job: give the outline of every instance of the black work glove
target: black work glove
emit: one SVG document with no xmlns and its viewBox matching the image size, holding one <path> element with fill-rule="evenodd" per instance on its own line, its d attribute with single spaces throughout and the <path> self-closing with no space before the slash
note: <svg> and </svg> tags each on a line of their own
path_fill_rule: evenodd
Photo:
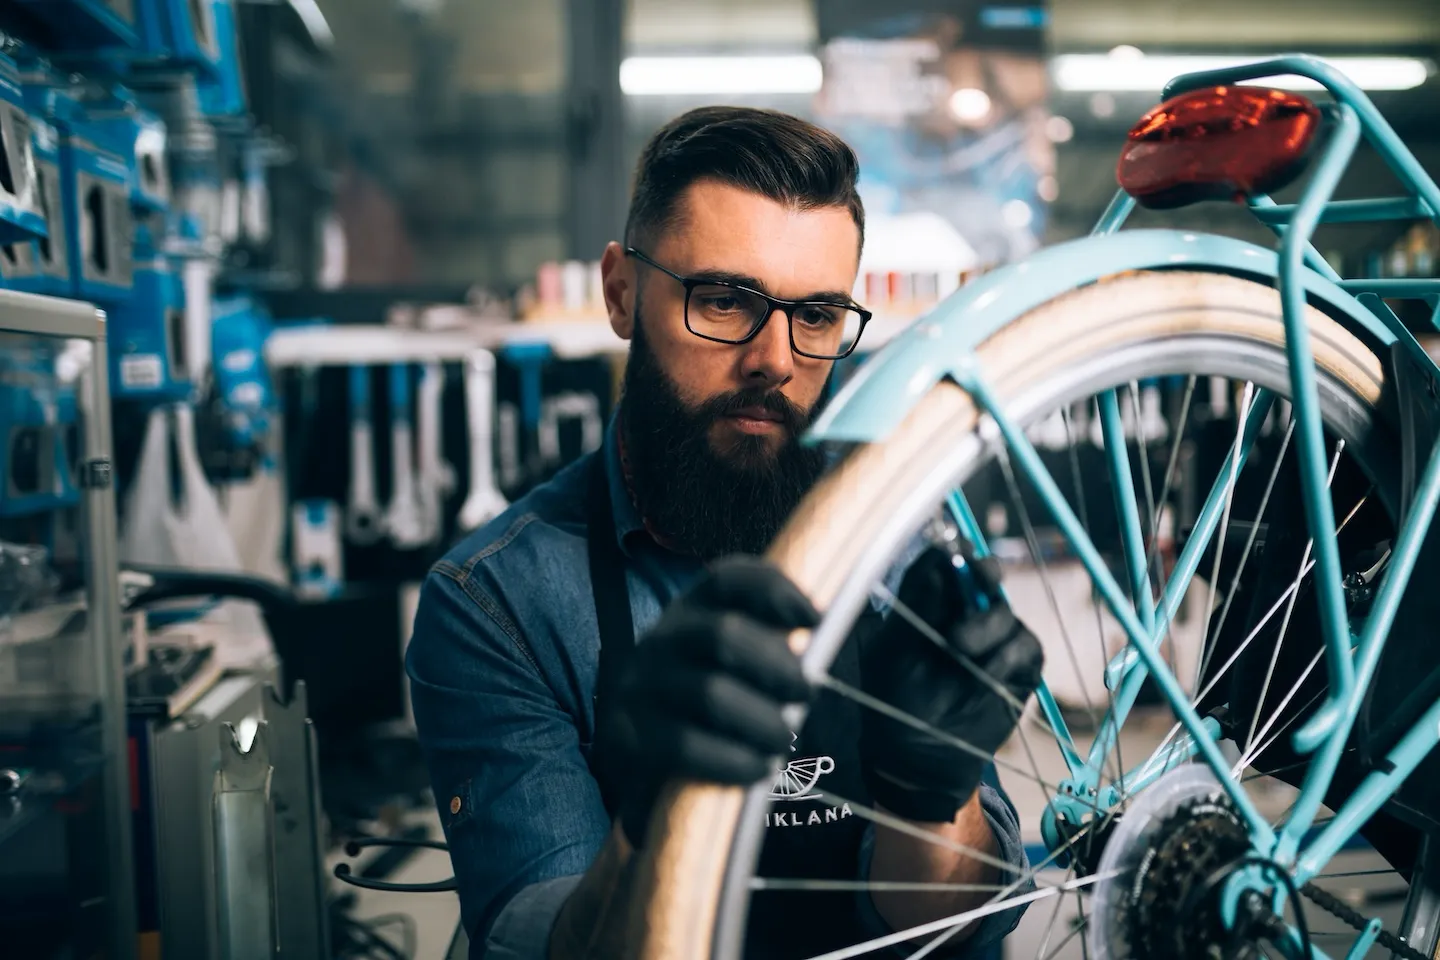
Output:
<svg viewBox="0 0 1440 960">
<path fill-rule="evenodd" d="M 999 593 L 1000 571 L 992 557 L 968 563 L 971 586 L 967 591 L 947 552 L 931 547 L 909 568 L 899 590 L 899 601 L 945 641 L 944 649 L 917 629 L 897 608 L 856 626 L 863 690 L 918 720 L 978 749 L 979 756 L 871 709 L 864 711 L 861 735 L 861 768 L 874 801 L 899 817 L 918 822 L 949 822 L 980 785 L 983 771 L 1018 723 L 1016 703 L 1023 704 L 1040 682 L 1044 656 L 1036 638 L 1015 617 Z"/>
<path fill-rule="evenodd" d="M 772 565 L 754 557 L 737 557 L 719 561 L 687 592 L 669 605 L 653 628 L 641 638 L 618 680 L 610 704 L 602 703 L 597 751 L 604 782 L 617 783 L 620 822 L 633 846 L 640 847 L 656 797 L 666 780 L 682 778 L 745 786 L 773 775 L 793 738 L 781 709 L 787 704 L 809 700 L 813 692 L 786 640 L 792 629 L 814 627 L 820 616 L 799 589 Z"/>
</svg>

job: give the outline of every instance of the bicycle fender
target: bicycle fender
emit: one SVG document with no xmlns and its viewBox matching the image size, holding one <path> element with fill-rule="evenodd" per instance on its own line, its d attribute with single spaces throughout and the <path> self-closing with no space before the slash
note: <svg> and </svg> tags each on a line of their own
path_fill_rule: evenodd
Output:
<svg viewBox="0 0 1440 960">
<path fill-rule="evenodd" d="M 886 439 L 912 409 L 940 380 L 948 378 L 963 383 L 974 364 L 974 351 L 988 337 L 1018 317 L 1067 292 L 1119 273 L 1144 270 L 1177 269 L 1247 276 L 1277 284 L 1279 261 L 1276 251 L 1232 238 L 1192 231 L 1136 230 L 1088 237 L 1050 247 L 1022 261 L 988 273 L 952 295 L 865 361 L 819 416 L 806 437 L 807 442 L 874 442 Z M 1418 348 L 1408 330 L 1393 328 L 1337 284 L 1308 269 L 1301 272 L 1308 299 L 1364 339 L 1385 348 L 1401 340 L 1402 346 Z"/>
</svg>

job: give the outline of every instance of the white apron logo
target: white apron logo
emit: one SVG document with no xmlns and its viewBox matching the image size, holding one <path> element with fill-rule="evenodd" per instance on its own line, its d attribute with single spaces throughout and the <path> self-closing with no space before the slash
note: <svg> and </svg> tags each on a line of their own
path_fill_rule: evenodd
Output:
<svg viewBox="0 0 1440 960">
<path fill-rule="evenodd" d="M 777 774 L 769 795 L 770 800 L 792 802 L 824 798 L 814 789 L 820 778 L 834 771 L 836 762 L 829 756 L 793 759 Z M 829 807 L 823 811 L 813 810 L 807 812 L 770 812 L 765 815 L 765 826 L 808 826 L 837 821 L 854 815 L 849 804 L 845 803 L 839 808 Z M 799 737 L 792 732 L 791 752 L 795 751 L 794 743 Z"/>
<path fill-rule="evenodd" d="M 818 793 L 812 792 L 819 778 L 834 771 L 835 763 L 831 757 L 822 756 L 792 760 L 777 774 L 769 795 L 772 800 L 783 801 L 801 801 L 821 798 Z"/>
<path fill-rule="evenodd" d="M 769 795 L 771 800 L 791 802 L 820 799 L 820 794 L 812 792 L 821 777 L 835 771 L 835 761 L 828 756 L 793 759 L 778 772 Z M 798 734 L 792 732 L 791 752 L 795 752 Z"/>
</svg>

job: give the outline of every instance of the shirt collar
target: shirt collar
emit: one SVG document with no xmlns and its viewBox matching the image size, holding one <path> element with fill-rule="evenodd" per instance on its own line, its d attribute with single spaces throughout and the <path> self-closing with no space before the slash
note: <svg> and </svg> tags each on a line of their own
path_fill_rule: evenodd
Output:
<svg viewBox="0 0 1440 960">
<path fill-rule="evenodd" d="M 645 532 L 643 521 L 626 485 L 621 462 L 618 410 L 608 423 L 602 448 L 599 454 L 605 458 L 605 467 L 617 542 L 623 553 L 629 555 L 628 543 L 634 534 Z"/>
</svg>

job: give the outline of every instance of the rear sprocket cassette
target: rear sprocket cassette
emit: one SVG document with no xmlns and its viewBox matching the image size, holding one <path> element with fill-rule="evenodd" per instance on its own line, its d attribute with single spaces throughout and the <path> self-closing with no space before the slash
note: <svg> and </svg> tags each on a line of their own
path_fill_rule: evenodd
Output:
<svg viewBox="0 0 1440 960">
<path fill-rule="evenodd" d="M 1133 800 L 1107 844 L 1096 873 L 1107 878 L 1096 885 L 1087 936 L 1093 955 L 1117 959 L 1166 957 L 1178 960 L 1246 960 L 1257 955 L 1250 946 L 1236 942 L 1220 922 L 1215 872 L 1245 856 L 1250 850 L 1248 831 L 1234 812 L 1212 772 L 1200 765 L 1187 765 L 1167 774 Z"/>
</svg>

